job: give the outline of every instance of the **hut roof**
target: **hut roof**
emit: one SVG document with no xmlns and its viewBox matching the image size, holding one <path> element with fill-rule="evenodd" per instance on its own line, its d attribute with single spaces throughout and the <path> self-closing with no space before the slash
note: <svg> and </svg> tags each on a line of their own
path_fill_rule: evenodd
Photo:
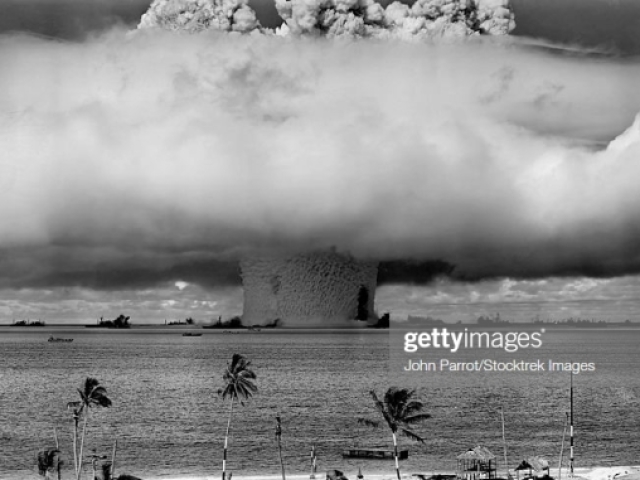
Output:
<svg viewBox="0 0 640 480">
<path fill-rule="evenodd" d="M 517 466 L 515 470 L 532 470 L 537 472 L 541 472 L 549 469 L 549 465 L 548 461 L 541 457 L 537 456 L 531 456 L 524 460 Z"/>
<path fill-rule="evenodd" d="M 494 460 L 496 457 L 486 447 L 480 446 L 476 446 L 476 447 L 465 452 L 457 456 L 457 460 L 474 460 L 485 461 Z"/>
</svg>

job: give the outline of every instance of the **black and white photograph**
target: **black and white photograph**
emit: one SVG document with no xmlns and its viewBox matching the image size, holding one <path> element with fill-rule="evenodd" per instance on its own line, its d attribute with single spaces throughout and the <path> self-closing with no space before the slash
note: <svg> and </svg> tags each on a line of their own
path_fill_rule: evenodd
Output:
<svg viewBox="0 0 640 480">
<path fill-rule="evenodd" d="M 0 480 L 640 480 L 640 0 L 0 0 Z"/>
</svg>

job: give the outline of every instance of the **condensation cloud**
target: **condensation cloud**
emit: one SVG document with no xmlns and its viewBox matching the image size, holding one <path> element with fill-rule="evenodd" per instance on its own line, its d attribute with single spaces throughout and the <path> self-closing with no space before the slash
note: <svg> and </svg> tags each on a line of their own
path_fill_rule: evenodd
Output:
<svg viewBox="0 0 640 480">
<path fill-rule="evenodd" d="M 242 252 L 260 250 L 300 252 L 333 247 L 361 258 L 441 260 L 456 265 L 456 273 L 467 278 L 507 275 L 536 277 L 554 274 L 612 275 L 640 270 L 639 124 L 633 120 L 640 107 L 638 61 L 580 55 L 562 55 L 512 39 L 478 37 L 459 42 L 405 42 L 266 35 L 230 35 L 211 29 L 194 35 L 148 28 L 135 34 L 118 31 L 80 43 L 56 42 L 22 36 L 0 37 L 0 193 L 0 261 L 4 285 L 44 282 L 42 278 L 80 278 L 114 270 L 122 278 L 127 269 L 181 271 L 181 265 L 237 258 Z"/>
</svg>

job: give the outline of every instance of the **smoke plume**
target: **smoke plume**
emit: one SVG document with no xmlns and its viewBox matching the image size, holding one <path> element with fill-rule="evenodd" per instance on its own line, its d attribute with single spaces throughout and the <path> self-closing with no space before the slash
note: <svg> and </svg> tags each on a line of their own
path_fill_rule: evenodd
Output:
<svg viewBox="0 0 640 480">
<path fill-rule="evenodd" d="M 461 37 L 478 34 L 505 35 L 515 28 L 514 18 L 508 0 L 418 0 L 411 7 L 396 0 L 385 8 L 373 0 L 276 0 L 276 6 L 279 14 L 285 21 L 284 32 L 296 34 L 324 34 L 330 37 L 346 35 L 351 36 L 383 38 L 423 39 L 446 37 Z"/>
<path fill-rule="evenodd" d="M 275 31 L 261 28 L 252 8 L 248 6 L 247 0 L 155 0 L 143 17 L 138 28 L 150 28 L 157 27 L 194 33 L 209 29 L 247 33 L 259 31 L 266 34 L 293 35 L 312 35 L 334 37 L 343 36 L 358 37 L 397 38 L 421 40 L 437 37 L 460 37 L 477 34 L 505 35 L 515 28 L 514 18 L 508 0 L 419 0 L 412 6 L 395 1 L 385 8 L 373 0 L 275 0 L 276 10 L 285 23 Z"/>
<path fill-rule="evenodd" d="M 248 6 L 248 0 L 154 0 L 149 9 L 141 18 L 138 28 L 150 28 L 157 27 L 172 30 L 180 30 L 195 33 L 210 29 L 229 32 L 247 33 L 259 28 L 259 24 L 254 10 Z"/>
</svg>

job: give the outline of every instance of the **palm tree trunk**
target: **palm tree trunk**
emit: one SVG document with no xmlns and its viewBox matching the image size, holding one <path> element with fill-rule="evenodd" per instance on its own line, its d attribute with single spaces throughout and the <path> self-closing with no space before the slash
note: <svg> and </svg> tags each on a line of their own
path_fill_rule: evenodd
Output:
<svg viewBox="0 0 640 480">
<path fill-rule="evenodd" d="M 401 478 L 399 466 L 398 451 L 397 440 L 395 432 L 392 432 L 394 448 L 394 454 L 396 471 L 398 480 L 401 480 Z"/>
<path fill-rule="evenodd" d="M 282 454 L 281 447 L 281 440 L 279 436 L 278 439 L 278 446 L 280 462 L 281 466 L 282 476 L 282 480 L 286 480 L 285 475 L 285 471 Z"/>
<path fill-rule="evenodd" d="M 83 460 L 82 462 L 83 449 L 85 437 L 87 422 L 89 415 L 89 409 L 90 408 L 86 407 L 85 415 L 81 440 L 80 445 L 80 449 L 78 457 L 78 469 L 76 473 L 76 480 L 80 480 L 81 471 L 82 467 Z"/>
<path fill-rule="evenodd" d="M 232 414 L 233 413 L 234 397 L 231 398 L 231 403 L 226 432 L 224 444 L 223 461 L 222 480 L 226 480 L 226 470 L 227 450 L 229 433 Z"/>
<path fill-rule="evenodd" d="M 74 465 L 74 470 L 77 476 L 78 467 L 77 454 L 77 438 L 78 420 L 78 416 L 74 411 L 73 420 L 74 424 L 73 437 L 73 443 Z"/>
</svg>

